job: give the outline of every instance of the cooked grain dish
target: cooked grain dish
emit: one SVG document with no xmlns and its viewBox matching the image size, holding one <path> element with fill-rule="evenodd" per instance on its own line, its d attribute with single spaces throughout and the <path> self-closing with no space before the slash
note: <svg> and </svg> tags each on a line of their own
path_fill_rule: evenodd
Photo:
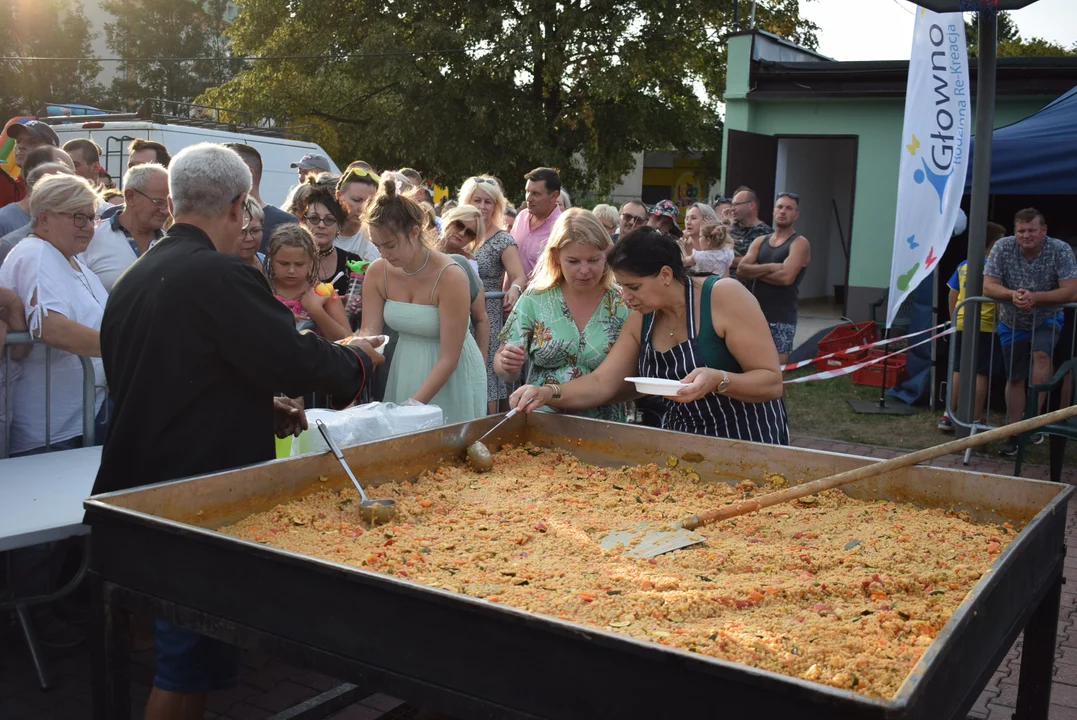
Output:
<svg viewBox="0 0 1077 720">
<path fill-rule="evenodd" d="M 694 512 L 777 489 L 786 482 L 776 475 L 762 488 L 747 480 L 735 486 L 703 479 L 673 458 L 663 467 L 653 465 L 612 469 L 585 465 L 565 452 L 509 447 L 494 455 L 494 470 L 481 475 L 462 466 L 444 466 L 415 480 L 379 485 L 374 496 L 395 498 L 399 511 L 394 524 L 372 528 L 358 518 L 358 494 L 352 489 L 324 489 L 222 529 L 227 534 L 551 616 L 698 653 L 890 699 L 956 607 L 1018 530 L 1012 527 L 976 524 L 966 514 L 893 502 L 855 500 L 835 490 L 702 529 L 708 542 L 648 560 L 630 558 L 596 544 L 606 531 L 641 521 L 674 521 Z"/>
</svg>

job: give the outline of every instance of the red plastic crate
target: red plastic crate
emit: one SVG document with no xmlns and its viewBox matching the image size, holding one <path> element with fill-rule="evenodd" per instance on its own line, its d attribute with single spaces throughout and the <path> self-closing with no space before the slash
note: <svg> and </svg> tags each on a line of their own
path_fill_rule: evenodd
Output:
<svg viewBox="0 0 1077 720">
<path fill-rule="evenodd" d="M 823 356 L 858 346 L 870 344 L 879 340 L 875 322 L 866 322 L 843 325 L 835 328 L 826 335 L 818 344 L 817 356 Z M 846 355 L 843 355 L 816 362 L 817 368 L 822 371 L 856 364 L 866 359 L 866 351 L 860 351 Z"/>
<path fill-rule="evenodd" d="M 861 368 L 852 373 L 852 382 L 855 384 L 880 387 L 883 381 L 884 365 L 885 367 L 885 387 L 890 388 L 897 384 L 900 374 L 904 371 L 907 359 L 905 355 L 898 355 L 881 362 Z M 874 349 L 867 352 L 867 357 L 861 361 L 881 358 L 888 354 L 886 350 Z"/>
</svg>

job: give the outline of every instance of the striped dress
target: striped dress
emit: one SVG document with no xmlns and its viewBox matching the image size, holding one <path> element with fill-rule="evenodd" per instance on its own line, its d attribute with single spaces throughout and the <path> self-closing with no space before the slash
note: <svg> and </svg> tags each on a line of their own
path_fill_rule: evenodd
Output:
<svg viewBox="0 0 1077 720">
<path fill-rule="evenodd" d="M 665 412 L 662 425 L 664 429 L 695 434 L 779 445 L 789 445 L 788 420 L 782 398 L 751 404 L 722 395 L 711 393 L 698 400 L 688 403 L 680 403 L 664 398 Z M 686 285 L 688 339 L 664 352 L 655 351 L 652 341 L 653 314 L 644 315 L 639 366 L 640 375 L 680 381 L 698 367 L 709 367 L 730 372 L 742 372 L 741 368 L 721 339 L 714 333 L 710 310 L 711 289 L 718 278 L 712 276 L 704 282 L 701 298 L 700 329 L 703 337 L 697 336 L 694 318 L 694 294 L 691 280 Z"/>
</svg>

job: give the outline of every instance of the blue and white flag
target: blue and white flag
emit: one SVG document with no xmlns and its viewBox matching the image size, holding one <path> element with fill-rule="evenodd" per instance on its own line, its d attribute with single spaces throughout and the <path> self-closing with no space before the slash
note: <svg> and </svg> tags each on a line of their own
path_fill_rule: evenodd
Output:
<svg viewBox="0 0 1077 720">
<path fill-rule="evenodd" d="M 934 270 L 952 235 L 957 220 L 968 167 L 971 161 L 970 148 L 971 112 L 969 75 L 964 22 L 961 13 L 938 14 L 920 7 L 917 11 L 909 71 L 902 143 L 896 219 L 887 312 L 887 328 L 891 325 L 903 301 Z"/>
</svg>

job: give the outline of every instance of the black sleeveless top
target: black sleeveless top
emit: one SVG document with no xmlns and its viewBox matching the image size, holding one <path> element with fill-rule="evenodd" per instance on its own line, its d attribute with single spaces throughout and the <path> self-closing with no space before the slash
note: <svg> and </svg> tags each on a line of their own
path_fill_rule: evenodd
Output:
<svg viewBox="0 0 1077 720">
<path fill-rule="evenodd" d="M 659 398 L 665 409 L 662 425 L 665 429 L 702 435 L 789 446 L 789 427 L 783 399 L 754 403 L 747 403 L 722 395 L 711 393 L 698 400 L 690 403 L 680 403 L 664 398 Z M 686 286 L 688 340 L 664 352 L 655 351 L 652 341 L 653 314 L 644 315 L 641 332 L 640 375 L 680 381 L 699 366 L 741 373 L 742 369 L 722 339 L 714 331 L 710 308 L 712 287 L 718 278 L 711 276 L 704 281 L 701 296 L 699 335 L 695 328 L 693 284 L 689 279 Z"/>
<path fill-rule="evenodd" d="M 765 282 L 765 278 L 759 278 L 752 281 L 751 290 L 757 299 L 768 323 L 778 323 L 796 325 L 798 316 L 798 308 L 799 286 L 807 270 L 806 266 L 801 268 L 794 282 L 790 285 L 777 285 Z M 757 262 L 761 264 L 782 263 L 788 258 L 793 242 L 801 236 L 795 232 L 790 238 L 776 248 L 769 245 L 773 234 L 769 235 L 762 243 L 759 249 Z"/>
</svg>

